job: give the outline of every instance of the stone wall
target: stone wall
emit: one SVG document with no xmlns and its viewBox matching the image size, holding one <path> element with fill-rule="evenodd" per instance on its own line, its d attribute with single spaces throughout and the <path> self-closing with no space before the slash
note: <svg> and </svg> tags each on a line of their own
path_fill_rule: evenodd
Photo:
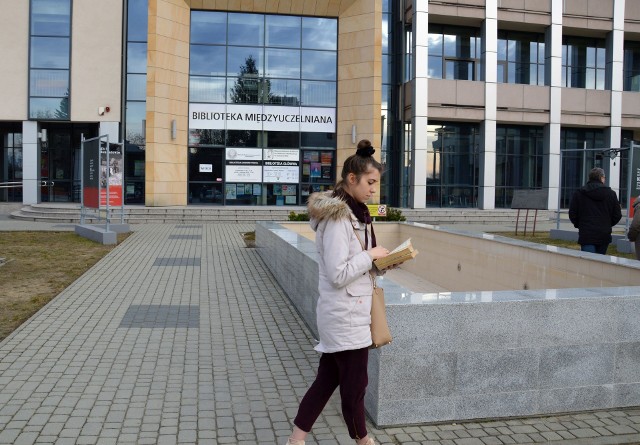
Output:
<svg viewBox="0 0 640 445">
<path fill-rule="evenodd" d="M 558 413 L 640 405 L 640 301 L 640 287 L 615 287 L 497 291 L 420 293 L 411 291 L 385 277 L 380 283 L 385 289 L 388 319 L 394 336 L 393 344 L 371 352 L 369 363 L 369 385 L 365 401 L 367 413 L 378 426 L 385 426 Z M 259 222 L 256 228 L 256 241 L 260 254 L 312 332 L 316 337 L 315 308 L 317 297 L 317 255 L 313 241 L 275 223 Z"/>
</svg>

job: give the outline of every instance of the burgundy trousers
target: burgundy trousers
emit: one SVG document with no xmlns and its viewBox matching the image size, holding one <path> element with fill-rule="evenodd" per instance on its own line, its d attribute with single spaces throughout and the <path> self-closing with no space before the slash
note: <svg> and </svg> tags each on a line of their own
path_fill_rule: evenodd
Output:
<svg viewBox="0 0 640 445">
<path fill-rule="evenodd" d="M 333 353 L 323 353 L 320 359 L 317 377 L 302 399 L 294 424 L 303 431 L 310 432 L 312 427 L 335 390 L 339 385 L 342 404 L 342 411 L 351 439 L 361 439 L 367 435 L 364 406 L 364 398 L 368 381 L 367 369 L 368 357 L 368 348 L 343 351 Z"/>
</svg>

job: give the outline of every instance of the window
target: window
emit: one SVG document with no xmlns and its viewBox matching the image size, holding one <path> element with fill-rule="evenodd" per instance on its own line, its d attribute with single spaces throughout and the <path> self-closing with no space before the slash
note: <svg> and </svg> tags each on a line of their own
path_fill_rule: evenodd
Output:
<svg viewBox="0 0 640 445">
<path fill-rule="evenodd" d="M 539 34 L 532 34 L 513 32 L 501 31 L 498 33 L 497 76 L 497 82 L 507 83 L 541 85 L 545 85 L 545 51 L 544 36 Z"/>
<path fill-rule="evenodd" d="M 479 136 L 479 126 L 475 124 L 447 123 L 433 123 L 428 125 L 428 145 L 426 170 L 427 174 L 427 200 L 426 205 L 430 207 L 477 207 L 479 168 L 479 162 L 478 145 L 480 141 Z"/>
<path fill-rule="evenodd" d="M 606 54 L 605 43 L 604 39 L 592 39 L 576 37 L 569 37 L 565 36 L 563 39 L 562 56 L 562 87 L 580 88 L 604 90 L 605 88 Z"/>
<path fill-rule="evenodd" d="M 436 78 L 458 80 L 480 80 L 481 40 L 478 29 L 448 26 L 430 25 L 430 30 L 428 38 L 428 56 L 429 77 Z"/>
<path fill-rule="evenodd" d="M 496 140 L 496 179 L 495 208 L 510 208 L 514 190 L 519 189 L 536 189 L 542 187 L 543 149 L 543 128 L 539 127 L 513 126 L 498 126 Z"/>
<path fill-rule="evenodd" d="M 624 46 L 624 91 L 640 91 L 640 42 L 625 41 Z"/>
<path fill-rule="evenodd" d="M 320 107 L 335 108 L 337 100 L 337 20 L 311 17 L 204 11 L 191 11 L 189 104 L 215 103 L 220 104 L 261 104 L 294 107 Z M 336 134 L 290 131 L 290 127 L 277 131 L 259 130 L 249 124 L 245 127 L 239 118 L 237 125 L 214 130 L 189 128 L 189 203 L 240 205 L 303 205 L 311 186 L 319 190 L 334 184 Z"/>
<path fill-rule="evenodd" d="M 129 0 L 127 12 L 126 72 L 126 95 L 124 125 L 123 129 L 125 142 L 124 193 L 125 204 L 144 203 L 145 186 L 145 150 L 146 142 L 144 126 L 146 122 L 146 84 L 147 62 L 147 30 L 148 24 L 147 7 L 147 0 Z"/>
<path fill-rule="evenodd" d="M 31 0 L 30 30 L 29 93 L 29 115 L 31 119 L 69 120 L 70 64 L 71 0 Z"/>
<path fill-rule="evenodd" d="M 599 167 L 603 168 L 603 159 L 602 152 L 595 150 L 582 151 L 586 144 L 586 149 L 600 148 L 604 147 L 604 134 L 603 130 L 593 130 L 577 128 L 562 128 L 561 133 L 560 148 L 562 152 L 562 163 L 561 167 L 562 171 L 561 198 L 560 208 L 568 208 L 572 194 L 587 182 L 589 170 L 595 167 Z"/>
</svg>

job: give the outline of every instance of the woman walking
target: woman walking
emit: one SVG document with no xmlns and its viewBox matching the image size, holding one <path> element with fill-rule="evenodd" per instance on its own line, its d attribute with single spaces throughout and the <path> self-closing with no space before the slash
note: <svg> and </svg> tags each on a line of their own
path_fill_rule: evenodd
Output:
<svg viewBox="0 0 640 445">
<path fill-rule="evenodd" d="M 332 193 L 316 193 L 310 196 L 308 207 L 312 227 L 316 233 L 316 244 L 319 255 L 319 298 L 317 304 L 317 324 L 320 340 L 315 349 L 322 353 L 316 378 L 302 400 L 287 445 L 304 445 L 304 440 L 336 388 L 340 387 L 342 411 L 350 436 L 359 445 L 375 445 L 373 438 L 369 437 L 366 428 L 364 405 L 364 398 L 368 381 L 367 369 L 368 350 L 372 343 L 370 331 L 370 314 L 374 275 L 380 274 L 372 260 L 388 256 L 389 250 L 377 244 L 368 208 L 364 203 L 374 194 L 380 180 L 382 165 L 372 157 L 375 150 L 367 140 L 361 140 L 356 153 L 345 160 L 340 180 Z"/>
</svg>

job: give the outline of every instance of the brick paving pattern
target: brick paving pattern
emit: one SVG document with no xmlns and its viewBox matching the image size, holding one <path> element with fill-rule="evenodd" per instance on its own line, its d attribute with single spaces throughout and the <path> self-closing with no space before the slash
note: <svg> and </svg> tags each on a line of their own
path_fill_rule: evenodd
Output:
<svg viewBox="0 0 640 445">
<path fill-rule="evenodd" d="M 314 377 L 319 356 L 314 350 L 311 336 L 254 249 L 246 248 L 240 234 L 254 229 L 254 224 L 134 225 L 135 233 L 0 344 L 0 444 L 285 444 L 300 399 Z M 640 408 L 543 417 L 433 425 L 422 425 L 370 430 L 380 444 L 496 445 L 507 444 L 536 444 L 595 445 L 640 443 Z M 339 412 L 339 398 L 335 395 L 319 419 L 307 444 L 352 444 Z"/>
</svg>

